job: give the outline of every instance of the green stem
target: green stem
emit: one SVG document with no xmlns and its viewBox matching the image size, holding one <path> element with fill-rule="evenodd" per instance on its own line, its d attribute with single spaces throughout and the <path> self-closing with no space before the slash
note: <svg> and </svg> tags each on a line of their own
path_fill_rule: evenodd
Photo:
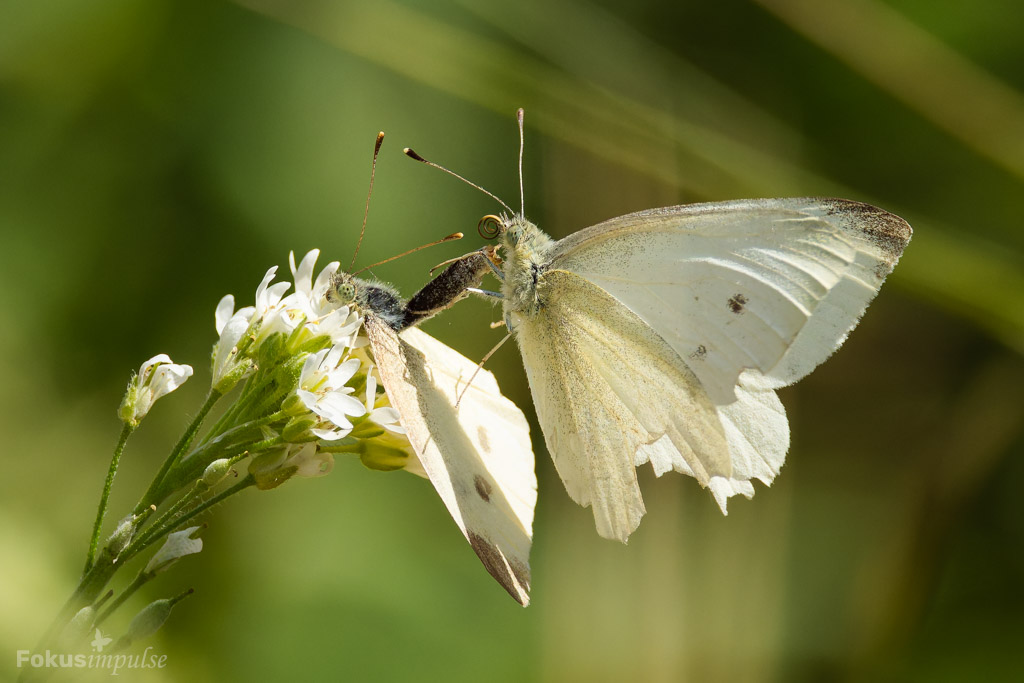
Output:
<svg viewBox="0 0 1024 683">
<path fill-rule="evenodd" d="M 141 539 L 132 542 L 120 555 L 118 564 L 124 564 L 148 546 L 208 509 L 221 502 L 228 497 L 255 484 L 255 480 L 252 475 L 248 475 L 234 485 L 222 491 L 186 513 L 175 519 L 170 520 L 159 528 L 155 527 Z"/>
<path fill-rule="evenodd" d="M 199 485 L 198 481 L 189 492 L 185 494 L 180 498 L 158 518 L 157 518 L 147 530 L 139 535 L 134 541 L 140 544 L 147 544 L 155 529 L 161 528 L 170 519 L 195 498 L 198 493 Z"/>
<path fill-rule="evenodd" d="M 192 442 L 206 416 L 222 395 L 212 389 L 199 412 L 180 439 L 178 443 L 165 460 L 160 470 L 135 508 L 134 513 L 138 514 L 155 502 L 154 498 L 168 472 Z"/>
<path fill-rule="evenodd" d="M 103 521 L 106 513 L 111 489 L 119 464 L 120 459 L 128 439 L 135 428 L 126 422 L 120 436 L 110 464 L 96 515 L 84 569 L 83 576 L 90 570 L 94 563 L 102 528 Z"/>
<path fill-rule="evenodd" d="M 199 478 L 207 466 L 224 452 L 230 450 L 254 452 L 281 444 L 280 436 L 257 442 L 241 440 L 238 438 L 252 432 L 260 434 L 260 428 L 274 423 L 287 417 L 282 410 L 274 413 L 232 428 L 193 451 L 179 461 L 178 466 L 172 474 L 166 477 L 160 488 L 152 494 L 153 502 L 158 503 L 188 482 Z"/>
<path fill-rule="evenodd" d="M 139 572 L 135 579 L 111 603 L 95 621 L 97 627 L 110 616 L 114 611 L 143 585 L 156 575 L 143 571 Z"/>
</svg>

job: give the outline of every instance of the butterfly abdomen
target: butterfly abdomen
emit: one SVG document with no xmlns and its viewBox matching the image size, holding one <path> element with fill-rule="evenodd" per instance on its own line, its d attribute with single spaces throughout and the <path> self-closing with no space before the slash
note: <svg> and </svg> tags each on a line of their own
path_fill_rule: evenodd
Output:
<svg viewBox="0 0 1024 683">
<path fill-rule="evenodd" d="M 446 309 L 458 301 L 468 296 L 467 287 L 479 287 L 485 275 L 491 271 L 495 256 L 495 247 L 491 246 L 466 255 L 455 260 L 439 275 L 425 286 L 410 299 L 404 311 L 401 329 L 415 325 Z"/>
</svg>

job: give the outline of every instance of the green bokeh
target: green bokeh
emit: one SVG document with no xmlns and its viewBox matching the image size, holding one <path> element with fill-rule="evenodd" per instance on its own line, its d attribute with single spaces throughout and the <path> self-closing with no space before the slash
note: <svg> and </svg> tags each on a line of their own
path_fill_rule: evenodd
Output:
<svg viewBox="0 0 1024 683">
<path fill-rule="evenodd" d="M 1024 172 L 1024 5 L 1006 0 L 956 4 L 889 0 L 672 2 L 423 0 L 367 2 L 48 0 L 0 5 L 0 413 L 5 440 L 0 481 L 0 681 L 12 677 L 15 650 L 30 648 L 77 581 L 96 500 L 119 429 L 115 411 L 130 371 L 158 351 L 197 367 L 197 377 L 158 406 L 130 444 L 111 499 L 113 518 L 131 506 L 204 393 L 216 301 L 228 291 L 247 304 L 267 267 L 318 246 L 326 260 L 350 260 L 363 213 L 374 135 L 386 132 L 360 265 L 462 229 L 468 237 L 374 270 L 408 294 L 425 281 L 430 266 L 478 246 L 476 219 L 497 209 L 488 198 L 400 155 L 408 145 L 517 204 L 515 107 L 526 107 L 526 212 L 555 237 L 628 211 L 684 202 L 758 196 L 837 194 L 876 203 L 909 219 L 916 233 L 904 259 L 840 354 L 783 396 L 792 422 L 793 448 L 778 482 L 721 516 L 709 495 L 686 477 L 641 474 L 649 515 L 626 547 L 596 537 L 589 512 L 569 502 L 534 429 L 540 486 L 533 557 L 533 605 L 521 610 L 485 573 L 428 484 L 405 473 L 379 473 L 342 458 L 331 476 L 238 496 L 210 518 L 203 551 L 154 581 L 131 605 L 195 587 L 151 644 L 169 657 L 167 670 L 121 680 L 963 681 L 1024 679 L 1024 504 L 1024 361 Z M 500 314 L 483 302 L 470 300 L 425 327 L 471 358 L 480 358 L 503 334 L 486 326 Z M 509 345 L 489 363 L 511 399 L 530 406 L 519 356 Z"/>
</svg>

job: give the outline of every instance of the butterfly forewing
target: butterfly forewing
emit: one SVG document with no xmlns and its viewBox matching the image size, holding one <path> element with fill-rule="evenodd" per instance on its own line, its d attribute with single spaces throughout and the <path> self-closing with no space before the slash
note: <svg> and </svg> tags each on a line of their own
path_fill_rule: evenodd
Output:
<svg viewBox="0 0 1024 683">
<path fill-rule="evenodd" d="M 730 403 L 739 374 L 750 368 L 762 373 L 764 387 L 786 386 L 806 375 L 840 345 L 895 264 L 911 233 L 903 219 L 867 205 L 844 200 L 772 199 L 703 204 L 652 210 L 614 219 L 575 234 L 558 243 L 549 268 L 571 270 L 604 289 L 646 321 L 687 362 L 716 403 Z"/>
<path fill-rule="evenodd" d="M 383 384 L 425 472 L 468 541 L 491 575 L 521 604 L 528 604 L 530 580 L 529 554 L 532 538 L 532 522 L 536 496 L 536 481 L 528 425 L 522 412 L 501 394 L 491 372 L 478 372 L 456 409 L 455 403 L 477 365 L 415 327 L 402 332 L 400 336 L 376 316 L 366 317 L 366 328 L 374 358 Z"/>
</svg>

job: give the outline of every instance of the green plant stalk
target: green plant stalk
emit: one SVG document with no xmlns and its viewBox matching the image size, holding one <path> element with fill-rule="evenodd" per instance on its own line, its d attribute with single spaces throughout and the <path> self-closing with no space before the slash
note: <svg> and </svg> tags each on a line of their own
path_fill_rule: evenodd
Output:
<svg viewBox="0 0 1024 683">
<path fill-rule="evenodd" d="M 102 613 L 96 618 L 95 625 L 98 626 L 103 622 L 122 604 L 138 590 L 143 585 L 153 578 L 156 574 L 144 572 L 144 570 L 139 572 L 135 579 L 126 587 L 121 592 Z"/>
<path fill-rule="evenodd" d="M 134 509 L 134 514 L 138 515 L 152 504 L 156 504 L 154 498 L 168 472 L 178 460 L 194 439 L 206 416 L 222 395 L 212 388 L 199 412 L 180 439 L 178 443 L 170 453 L 148 489 Z"/>
<path fill-rule="evenodd" d="M 94 563 L 101 533 L 102 527 L 108 504 L 113 482 L 119 465 L 119 461 L 128 439 L 134 430 L 133 426 L 126 423 L 123 428 L 111 460 L 95 519 L 86 560 L 82 575 L 87 573 Z"/>
</svg>

